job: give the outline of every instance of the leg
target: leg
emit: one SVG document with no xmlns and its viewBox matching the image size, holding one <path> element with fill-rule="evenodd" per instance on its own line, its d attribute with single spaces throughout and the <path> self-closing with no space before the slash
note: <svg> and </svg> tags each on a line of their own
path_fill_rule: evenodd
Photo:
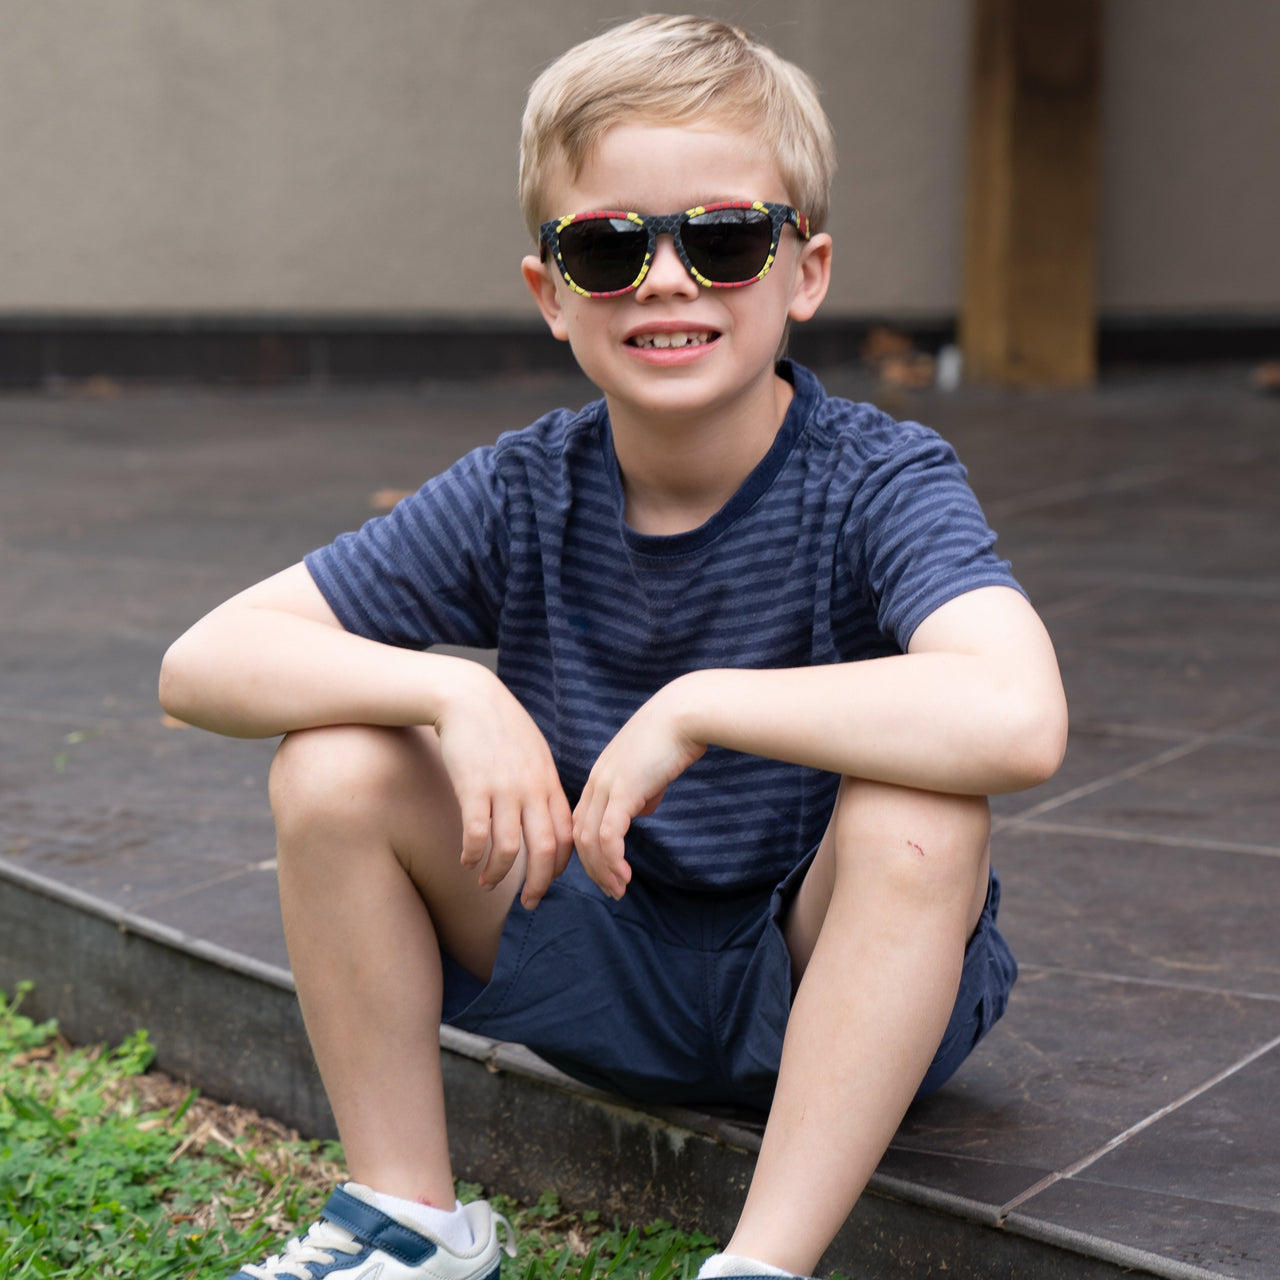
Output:
<svg viewBox="0 0 1280 1280">
<path fill-rule="evenodd" d="M 273 762 L 270 785 L 277 830 L 281 904 L 290 959 L 307 1030 L 342 1139 L 352 1178 L 384 1192 L 450 1209 L 455 1203 L 446 1132 L 438 1039 L 442 993 L 440 945 L 481 979 L 491 972 L 506 914 L 524 874 L 521 861 L 494 891 L 483 891 L 459 862 L 462 840 L 458 807 L 431 730 L 339 726 L 288 735 Z"/>
<path fill-rule="evenodd" d="M 981 914 L 987 887 L 989 817 L 985 799 L 947 796 L 846 779 L 826 836 L 788 917 L 785 930 L 799 984 L 787 1029 L 776 1093 L 744 1211 L 727 1250 L 807 1276 L 844 1222 L 895 1132 L 941 1040 L 956 998 L 965 946 Z"/>
</svg>

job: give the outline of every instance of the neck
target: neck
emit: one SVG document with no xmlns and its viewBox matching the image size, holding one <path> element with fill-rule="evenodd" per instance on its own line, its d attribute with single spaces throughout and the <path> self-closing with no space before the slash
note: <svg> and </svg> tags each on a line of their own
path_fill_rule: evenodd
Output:
<svg viewBox="0 0 1280 1280">
<path fill-rule="evenodd" d="M 614 445 L 622 480 L 628 526 L 643 534 L 673 534 L 689 531 L 705 523 L 731 498 L 773 445 L 793 395 L 792 386 L 770 370 L 766 379 L 715 412 L 688 416 L 661 416 L 637 412 L 608 400 Z"/>
</svg>

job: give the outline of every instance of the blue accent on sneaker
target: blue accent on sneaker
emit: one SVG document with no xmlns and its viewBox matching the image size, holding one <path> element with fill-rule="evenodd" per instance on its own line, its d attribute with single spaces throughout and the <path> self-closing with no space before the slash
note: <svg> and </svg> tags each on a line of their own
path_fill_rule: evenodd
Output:
<svg viewBox="0 0 1280 1280">
<path fill-rule="evenodd" d="M 334 1191 L 321 1212 L 321 1217 L 347 1230 L 359 1240 L 383 1251 L 408 1266 L 420 1266 L 438 1250 L 436 1243 L 339 1188 Z M 343 1266 L 351 1267 L 355 1260 L 347 1259 Z"/>
<path fill-rule="evenodd" d="M 331 1273 L 355 1271 L 377 1251 L 372 1244 L 353 1254 L 337 1254 L 329 1264 L 310 1262 L 303 1264 L 313 1280 L 325 1280 Z M 236 1273 L 230 1280 L 256 1280 L 247 1272 L 242 1270 Z"/>
</svg>

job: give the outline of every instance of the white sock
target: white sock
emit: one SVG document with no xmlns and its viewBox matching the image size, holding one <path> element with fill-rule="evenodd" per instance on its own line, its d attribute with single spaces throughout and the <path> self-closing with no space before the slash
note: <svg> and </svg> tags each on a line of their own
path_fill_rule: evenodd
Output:
<svg viewBox="0 0 1280 1280">
<path fill-rule="evenodd" d="M 473 1248 L 475 1242 L 470 1223 L 460 1202 L 455 1202 L 454 1209 L 443 1209 L 371 1190 L 365 1195 L 358 1195 L 354 1188 L 357 1184 L 347 1184 L 346 1189 L 385 1213 L 410 1226 L 423 1231 L 449 1251 L 456 1254 L 464 1253 Z"/>
<path fill-rule="evenodd" d="M 792 1272 L 739 1255 L 724 1253 L 715 1253 L 705 1260 L 698 1273 L 698 1280 L 712 1280 L 716 1277 L 726 1277 L 756 1275 L 775 1276 L 792 1276 Z"/>
</svg>

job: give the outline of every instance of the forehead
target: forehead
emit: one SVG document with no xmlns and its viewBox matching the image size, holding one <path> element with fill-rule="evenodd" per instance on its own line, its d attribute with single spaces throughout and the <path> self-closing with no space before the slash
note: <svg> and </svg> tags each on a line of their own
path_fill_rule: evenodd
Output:
<svg viewBox="0 0 1280 1280">
<path fill-rule="evenodd" d="M 561 164 L 547 180 L 548 217 L 600 208 L 623 208 L 644 214 L 664 214 L 723 199 L 755 199 L 790 202 L 775 159 L 757 132 L 728 126 L 696 127 L 626 123 L 609 128 L 588 154 L 579 174 L 572 175 L 567 164 Z"/>
</svg>

